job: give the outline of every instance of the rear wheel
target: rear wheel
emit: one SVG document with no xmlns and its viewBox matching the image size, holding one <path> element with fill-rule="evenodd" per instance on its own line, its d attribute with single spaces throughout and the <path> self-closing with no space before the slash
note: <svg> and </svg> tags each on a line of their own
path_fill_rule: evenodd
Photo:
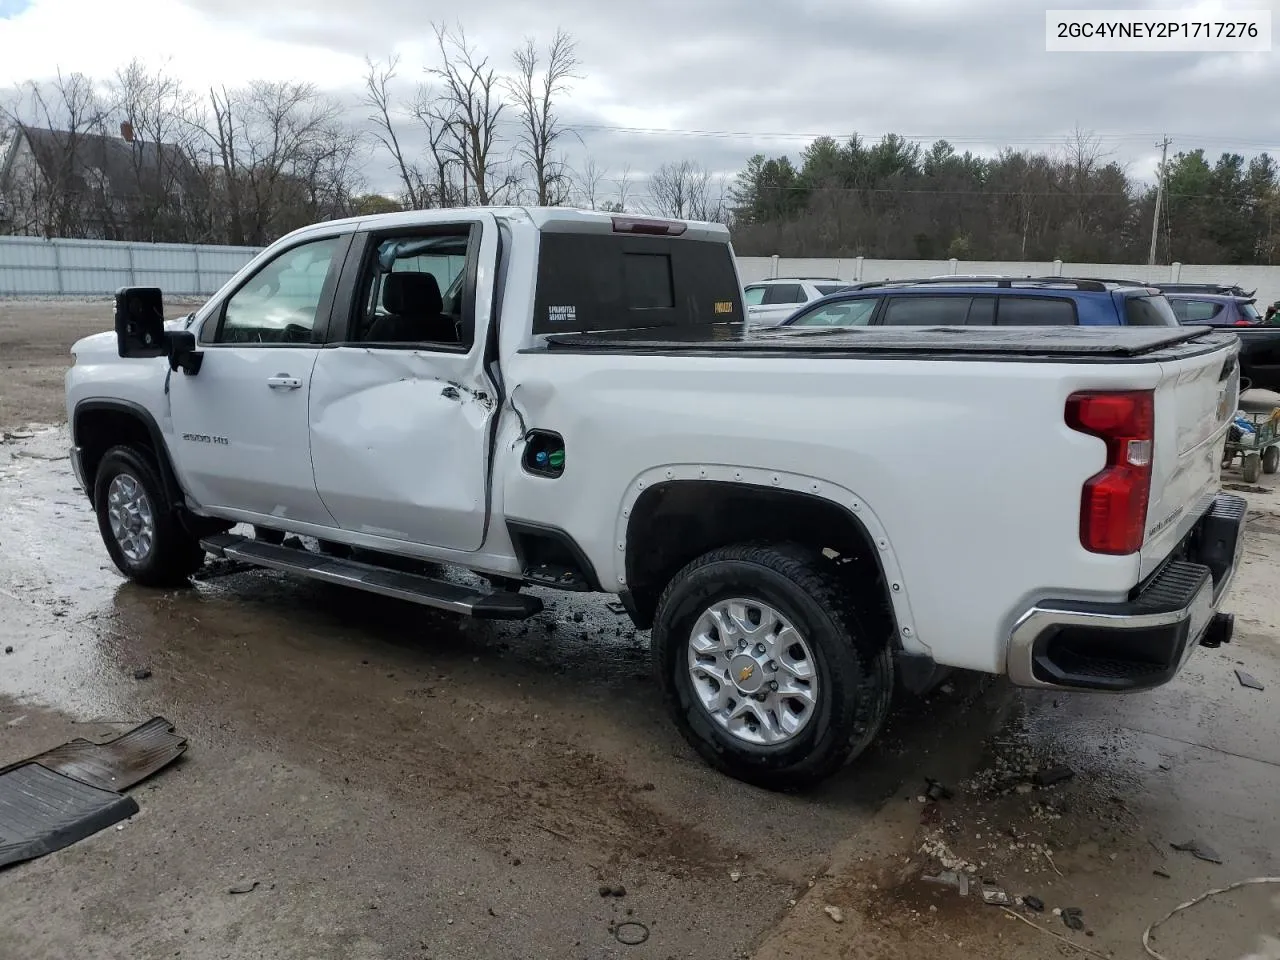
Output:
<svg viewBox="0 0 1280 960">
<path fill-rule="evenodd" d="M 188 583 L 190 576 L 204 563 L 204 552 L 199 543 L 181 524 L 150 453 L 136 447 L 118 446 L 108 450 L 101 460 L 96 474 L 94 499 L 101 536 L 115 564 L 126 577 L 146 586 L 179 586 Z"/>
<path fill-rule="evenodd" d="M 1280 447 L 1274 446 L 1270 446 L 1263 452 L 1261 465 L 1263 472 L 1267 474 L 1275 474 L 1280 468 Z"/>
<path fill-rule="evenodd" d="M 655 662 L 669 710 L 686 739 L 707 762 L 734 778 L 772 789 L 802 787 L 825 779 L 865 749 L 880 730 L 889 709 L 894 686 L 893 660 L 887 643 L 865 630 L 853 608 L 849 590 L 822 555 L 798 545 L 739 545 L 712 551 L 689 564 L 672 579 L 658 604 L 653 636 Z"/>
<path fill-rule="evenodd" d="M 1256 452 L 1251 452 L 1243 455 L 1242 462 L 1242 476 L 1246 483 L 1253 483 L 1257 481 L 1260 475 L 1261 469 L 1261 456 Z"/>
</svg>

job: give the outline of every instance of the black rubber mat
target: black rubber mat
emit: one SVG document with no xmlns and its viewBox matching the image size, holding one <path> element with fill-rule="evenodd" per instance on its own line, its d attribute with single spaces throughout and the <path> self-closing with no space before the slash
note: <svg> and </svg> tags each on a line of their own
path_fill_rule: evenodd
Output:
<svg viewBox="0 0 1280 960">
<path fill-rule="evenodd" d="M 68 846 L 137 813 L 139 808 L 133 798 L 97 788 L 34 763 L 28 762 L 0 773 L 0 867 L 39 857 Z"/>
<path fill-rule="evenodd" d="M 0 775 L 23 764 L 37 763 L 49 769 L 105 790 L 122 791 L 140 782 L 172 762 L 186 750 L 187 740 L 174 734 L 172 724 L 163 717 L 156 717 L 112 740 L 99 744 L 82 738 L 71 741 L 44 753 L 0 769 Z"/>
</svg>

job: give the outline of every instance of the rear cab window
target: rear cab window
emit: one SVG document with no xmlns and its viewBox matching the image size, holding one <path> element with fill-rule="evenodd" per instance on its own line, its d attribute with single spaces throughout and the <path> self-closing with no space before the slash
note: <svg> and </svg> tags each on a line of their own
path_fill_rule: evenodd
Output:
<svg viewBox="0 0 1280 960">
<path fill-rule="evenodd" d="M 711 239 L 546 231 L 541 232 L 533 324 L 533 334 L 580 333 L 744 322 L 744 297 L 728 242 Z"/>
<path fill-rule="evenodd" d="M 1174 313 L 1169 301 L 1162 295 L 1133 295 L 1125 297 L 1124 306 L 1125 324 L 1132 326 L 1179 326 L 1177 317 Z"/>
</svg>

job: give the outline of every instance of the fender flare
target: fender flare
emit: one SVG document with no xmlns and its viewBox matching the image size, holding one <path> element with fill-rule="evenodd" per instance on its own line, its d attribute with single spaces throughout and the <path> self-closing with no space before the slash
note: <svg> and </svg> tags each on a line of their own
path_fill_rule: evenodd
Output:
<svg viewBox="0 0 1280 960">
<path fill-rule="evenodd" d="M 867 541 L 876 547 L 876 560 L 888 591 L 897 629 L 898 640 L 905 653 L 932 656 L 930 649 L 918 636 L 914 624 L 907 585 L 888 533 L 877 514 L 865 500 L 847 487 L 822 478 L 754 467 L 713 464 L 673 463 L 652 468 L 636 476 L 629 484 L 619 506 L 615 520 L 615 540 L 619 562 L 615 564 L 613 589 L 623 591 L 627 590 L 625 557 L 627 552 L 629 520 L 639 498 L 657 486 L 684 481 L 705 481 L 787 491 L 822 500 L 837 506 L 865 533 Z"/>
<path fill-rule="evenodd" d="M 186 497 L 172 465 L 171 455 L 163 433 L 153 414 L 144 406 L 136 402 L 122 399 L 90 398 L 78 402 L 74 409 L 70 425 L 73 445 L 78 449 L 84 446 L 79 427 L 81 415 L 94 412 L 109 412 L 126 415 L 140 422 L 150 437 L 161 477 L 172 504 L 177 508 L 186 505 Z M 86 475 L 85 480 L 86 492 L 92 505 L 94 478 Z"/>
</svg>

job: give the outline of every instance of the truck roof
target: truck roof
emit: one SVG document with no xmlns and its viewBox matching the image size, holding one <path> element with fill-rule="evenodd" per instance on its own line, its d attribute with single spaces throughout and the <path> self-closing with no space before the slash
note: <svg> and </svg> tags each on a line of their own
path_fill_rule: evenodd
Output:
<svg viewBox="0 0 1280 960">
<path fill-rule="evenodd" d="M 416 210 L 351 217 L 313 224 L 293 232 L 290 236 L 340 225 L 355 225 L 361 230 L 380 230 L 452 222 L 465 217 L 486 214 L 513 220 L 524 220 L 540 230 L 553 229 L 564 232 L 654 233 L 654 229 L 644 229 L 644 224 L 653 227 L 668 225 L 672 228 L 669 235 L 700 239 L 728 241 L 729 231 L 724 224 L 701 221 L 656 217 L 633 213 L 609 213 L 560 207 L 490 206 L 473 206 Z M 642 229 L 634 229 L 638 223 Z"/>
</svg>

